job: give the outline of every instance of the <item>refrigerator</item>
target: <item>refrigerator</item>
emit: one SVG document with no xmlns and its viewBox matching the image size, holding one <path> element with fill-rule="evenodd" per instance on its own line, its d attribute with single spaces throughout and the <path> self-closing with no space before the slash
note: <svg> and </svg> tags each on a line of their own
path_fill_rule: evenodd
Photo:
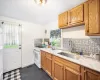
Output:
<svg viewBox="0 0 100 80">
<path fill-rule="evenodd" d="M 3 38 L 2 27 L 0 25 L 0 80 L 3 80 Z"/>
</svg>

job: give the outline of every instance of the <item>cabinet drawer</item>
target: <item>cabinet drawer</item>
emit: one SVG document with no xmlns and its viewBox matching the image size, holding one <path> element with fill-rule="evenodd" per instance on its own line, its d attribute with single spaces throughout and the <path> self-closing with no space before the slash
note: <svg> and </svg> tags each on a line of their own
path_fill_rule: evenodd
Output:
<svg viewBox="0 0 100 80">
<path fill-rule="evenodd" d="M 55 60 L 60 62 L 64 64 L 64 65 L 69 67 L 72 68 L 72 69 L 77 71 L 80 72 L 80 70 L 81 66 L 72 62 L 69 61 L 56 56 L 55 55 Z"/>
<path fill-rule="evenodd" d="M 51 54 L 46 52 L 46 57 L 51 58 L 52 58 L 52 55 Z"/>
</svg>

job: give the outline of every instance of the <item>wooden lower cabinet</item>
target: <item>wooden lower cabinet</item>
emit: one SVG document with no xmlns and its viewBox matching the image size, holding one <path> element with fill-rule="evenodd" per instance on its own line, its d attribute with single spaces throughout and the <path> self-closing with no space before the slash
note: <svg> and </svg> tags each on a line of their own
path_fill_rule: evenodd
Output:
<svg viewBox="0 0 100 80">
<path fill-rule="evenodd" d="M 47 57 L 46 58 L 46 72 L 50 75 L 48 76 L 52 76 L 52 59 Z"/>
<path fill-rule="evenodd" d="M 42 69 L 46 70 L 46 55 L 44 51 L 41 51 L 41 65 Z"/>
<path fill-rule="evenodd" d="M 55 61 L 54 62 L 54 74 L 53 72 L 54 76 L 54 80 L 64 80 L 64 67 L 62 63 Z"/>
<path fill-rule="evenodd" d="M 48 75 L 52 77 L 52 55 L 49 53 L 42 51 L 41 52 L 41 65 L 42 69 L 46 71 Z"/>
<path fill-rule="evenodd" d="M 64 80 L 81 80 L 81 74 L 78 72 L 68 67 L 65 67 L 64 72 Z"/>
<path fill-rule="evenodd" d="M 86 68 L 85 71 L 85 80 L 100 80 L 100 73 L 96 72 Z"/>
<path fill-rule="evenodd" d="M 46 71 L 49 76 L 54 80 L 100 80 L 100 73 L 87 68 L 77 64 L 64 59 L 59 57 L 57 57 L 53 55 L 52 55 L 49 53 L 42 51 L 41 52 L 41 65 L 44 71 Z"/>
</svg>

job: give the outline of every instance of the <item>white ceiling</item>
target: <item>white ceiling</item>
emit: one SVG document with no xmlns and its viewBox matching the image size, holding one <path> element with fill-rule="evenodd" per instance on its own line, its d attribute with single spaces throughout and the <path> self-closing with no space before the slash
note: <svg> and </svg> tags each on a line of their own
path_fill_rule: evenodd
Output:
<svg viewBox="0 0 100 80">
<path fill-rule="evenodd" d="M 68 10 L 81 3 L 87 1 L 85 0 L 48 0 L 47 4 L 43 6 L 38 6 L 40 5 L 35 4 L 34 0 L 0 0 L 0 16 L 4 16 L 13 18 L 26 21 L 32 22 L 38 24 L 44 25 L 57 19 L 59 13 L 63 12 L 64 11 Z"/>
</svg>

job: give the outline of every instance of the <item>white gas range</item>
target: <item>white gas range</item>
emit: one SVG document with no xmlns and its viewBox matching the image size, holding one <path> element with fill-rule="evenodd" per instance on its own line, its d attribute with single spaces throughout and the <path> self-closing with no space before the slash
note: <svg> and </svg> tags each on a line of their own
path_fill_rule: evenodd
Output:
<svg viewBox="0 0 100 80">
<path fill-rule="evenodd" d="M 40 51 L 42 47 L 43 49 L 42 42 L 45 42 L 43 43 L 47 42 L 46 43 L 50 41 L 49 40 L 48 38 L 43 38 L 45 39 L 39 38 L 41 39 L 34 39 L 34 46 L 36 47 L 33 48 L 34 58 L 34 62 L 40 69 L 41 67 L 41 54 Z"/>
<path fill-rule="evenodd" d="M 41 52 L 40 54 L 41 50 L 40 52 L 41 48 L 35 47 L 33 50 L 34 58 L 34 62 L 40 69 L 41 67 Z"/>
</svg>

